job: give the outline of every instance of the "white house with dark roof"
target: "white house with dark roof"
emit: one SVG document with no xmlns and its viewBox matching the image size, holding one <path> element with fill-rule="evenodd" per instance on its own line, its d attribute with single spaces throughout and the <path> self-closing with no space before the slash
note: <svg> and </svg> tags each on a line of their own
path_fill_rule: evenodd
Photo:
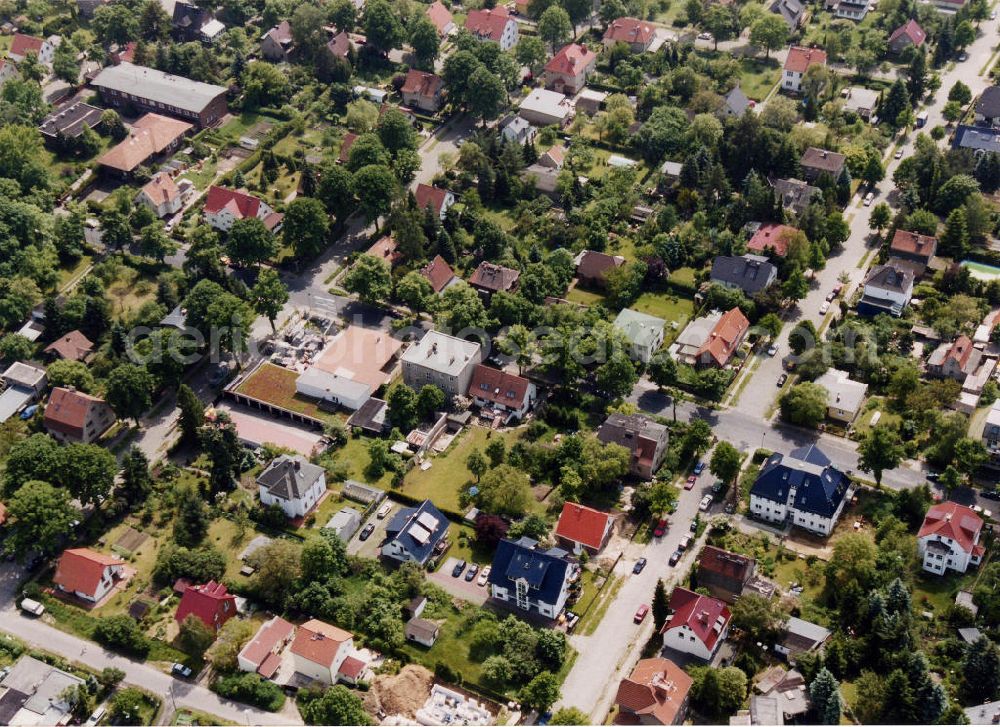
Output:
<svg viewBox="0 0 1000 727">
<path fill-rule="evenodd" d="M 851 380 L 847 372 L 835 369 L 829 369 L 814 382 L 823 387 L 827 393 L 827 417 L 846 424 L 854 421 L 861 409 L 867 393 L 867 384 Z"/>
<path fill-rule="evenodd" d="M 550 619 L 558 618 L 564 609 L 569 595 L 569 587 L 579 571 L 579 565 L 566 551 L 556 548 L 546 550 L 540 549 L 537 541 L 523 536 L 517 541 L 506 539 L 500 540 L 494 555 L 488 580 L 491 598 L 514 609 Z"/>
<path fill-rule="evenodd" d="M 975 102 L 975 122 L 977 125 L 994 127 L 1000 126 L 1000 86 L 995 85 L 986 88 Z"/>
<path fill-rule="evenodd" d="M 315 507 L 326 490 L 325 472 L 323 468 L 312 464 L 300 455 L 281 455 L 273 461 L 257 478 L 260 500 L 265 507 L 273 505 L 279 506 L 289 518 L 303 517 Z"/>
<path fill-rule="evenodd" d="M 880 313 L 888 313 L 895 317 L 900 317 L 912 298 L 914 276 L 911 271 L 888 265 L 878 265 L 869 273 L 864 282 L 863 295 L 857 306 L 858 315 L 874 316 Z"/>
<path fill-rule="evenodd" d="M 437 509 L 430 500 L 424 500 L 419 506 L 402 508 L 394 514 L 386 527 L 387 539 L 381 549 L 381 555 L 386 558 L 402 562 L 412 561 L 422 565 L 426 564 L 440 544 L 445 541 L 449 525 L 447 517 Z"/>
</svg>

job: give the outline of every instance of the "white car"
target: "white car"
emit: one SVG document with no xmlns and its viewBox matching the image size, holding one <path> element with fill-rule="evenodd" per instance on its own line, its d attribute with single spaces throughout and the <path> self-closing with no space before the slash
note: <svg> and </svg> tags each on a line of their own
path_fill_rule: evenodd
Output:
<svg viewBox="0 0 1000 727">
<path fill-rule="evenodd" d="M 485 586 L 487 583 L 489 575 L 491 571 L 491 566 L 486 566 L 480 573 L 477 582 L 478 586 Z"/>
<path fill-rule="evenodd" d="M 897 160 L 902 159 L 904 152 L 902 148 L 898 148 L 894 154 L 894 158 Z"/>
<path fill-rule="evenodd" d="M 767 350 L 767 356 L 772 357 L 776 355 L 778 351 L 778 348 L 776 344 L 772 344 Z"/>
<path fill-rule="evenodd" d="M 706 32 L 702 32 L 696 37 L 700 40 L 712 41 L 712 36 L 710 33 Z"/>
<path fill-rule="evenodd" d="M 870 207 L 875 197 L 874 192 L 869 192 L 864 199 L 864 206 Z"/>
<path fill-rule="evenodd" d="M 989 17 L 991 20 L 995 20 L 997 17 L 997 11 L 995 10 L 991 12 Z"/>
<path fill-rule="evenodd" d="M 703 512 L 707 511 L 710 507 L 714 498 L 709 494 L 704 496 L 700 502 L 699 506 L 699 510 Z"/>
<path fill-rule="evenodd" d="M 820 309 L 820 315 L 825 314 L 829 311 L 830 307 L 830 301 L 825 301 L 821 304 Z"/>
</svg>

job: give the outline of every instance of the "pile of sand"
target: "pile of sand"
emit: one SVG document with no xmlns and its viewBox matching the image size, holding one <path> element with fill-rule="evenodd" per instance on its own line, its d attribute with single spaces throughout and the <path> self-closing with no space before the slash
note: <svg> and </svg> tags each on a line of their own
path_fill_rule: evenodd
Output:
<svg viewBox="0 0 1000 727">
<path fill-rule="evenodd" d="M 380 711 L 388 716 L 397 715 L 412 719 L 428 698 L 434 678 L 433 673 L 422 666 L 410 664 L 403 667 L 397 675 L 376 675 L 364 700 L 366 709 L 374 715 Z"/>
</svg>

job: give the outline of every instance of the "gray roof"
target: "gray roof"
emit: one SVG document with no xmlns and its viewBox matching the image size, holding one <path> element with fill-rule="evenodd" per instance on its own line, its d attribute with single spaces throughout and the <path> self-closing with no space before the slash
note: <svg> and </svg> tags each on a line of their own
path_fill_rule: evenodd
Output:
<svg viewBox="0 0 1000 727">
<path fill-rule="evenodd" d="M 995 701 L 963 709 L 970 725 L 989 725 L 996 724 L 1000 719 L 1000 701 Z"/>
<path fill-rule="evenodd" d="M 956 130 L 952 148 L 969 148 L 975 150 L 979 150 L 995 152 L 1000 152 L 1000 134 L 992 128 L 961 125 Z"/>
<path fill-rule="evenodd" d="M 18 695 L 16 701 L 21 702 L 21 696 L 26 697 L 19 707 L 43 716 L 39 724 L 54 724 L 69 711 L 68 705 L 60 698 L 67 688 L 84 684 L 83 680 L 75 676 L 29 656 L 22 656 L 0 684 L 3 687 Z"/>
<path fill-rule="evenodd" d="M 629 415 L 613 412 L 607 418 L 597 431 L 597 438 L 604 443 L 615 443 L 626 447 L 631 450 L 635 447 L 634 435 L 641 435 L 650 439 L 658 440 L 667 432 L 667 428 L 663 425 L 642 414 L 633 414 Z"/>
<path fill-rule="evenodd" d="M 813 197 L 817 195 L 822 196 L 822 190 L 801 180 L 789 178 L 790 179 L 775 179 L 770 182 L 775 191 L 780 195 L 783 207 L 790 209 L 800 215 L 808 206 Z"/>
<path fill-rule="evenodd" d="M 386 532 L 390 539 L 398 543 L 402 549 L 409 553 L 413 559 L 420 563 L 425 563 L 432 553 L 435 546 L 444 536 L 449 526 L 449 522 L 445 515 L 438 510 L 430 500 L 424 500 L 418 507 L 402 508 L 392 518 L 386 527 Z"/>
<path fill-rule="evenodd" d="M 424 640 L 434 639 L 440 627 L 434 622 L 418 617 L 413 617 L 405 625 L 404 631 L 407 638 L 415 637 Z"/>
<path fill-rule="evenodd" d="M 889 265 L 882 265 L 877 267 L 869 274 L 864 283 L 865 287 L 872 286 L 882 290 L 902 293 L 911 288 L 913 281 L 913 273 L 907 270 L 900 270 Z"/>
<path fill-rule="evenodd" d="M 785 626 L 787 633 L 806 639 L 808 639 L 818 644 L 823 642 L 830 637 L 831 633 L 828 629 L 808 621 L 795 617 L 789 617 Z"/>
<path fill-rule="evenodd" d="M 711 281 L 737 286 L 751 296 L 765 289 L 775 278 L 778 269 L 765 257 L 756 255 L 745 255 L 741 256 L 719 256 L 714 259 L 711 274 Z"/>
<path fill-rule="evenodd" d="M 742 116 L 745 111 L 750 107 L 750 100 L 741 89 L 740 86 L 735 86 L 725 97 L 726 105 L 733 115 Z"/>
<path fill-rule="evenodd" d="M 357 509 L 350 507 L 344 507 L 332 516 L 323 528 L 335 531 L 339 538 L 345 542 L 349 540 L 361 525 L 362 514 Z"/>
<path fill-rule="evenodd" d="M 972 644 L 979 640 L 983 635 L 978 628 L 962 628 L 958 629 L 959 637 L 968 644 Z"/>
<path fill-rule="evenodd" d="M 37 367 L 18 361 L 13 363 L 3 372 L 2 376 L 3 380 L 9 384 L 18 384 L 33 389 L 38 387 L 45 379 L 47 375 L 45 369 Z"/>
<path fill-rule="evenodd" d="M 110 66 L 102 70 L 90 84 L 95 87 L 112 90 L 133 95 L 140 98 L 176 107 L 189 112 L 199 113 L 215 99 L 227 91 L 224 87 L 196 81 L 179 76 L 171 75 L 158 70 L 128 63 L 122 63 L 116 66 Z"/>
<path fill-rule="evenodd" d="M 455 376 L 459 375 L 468 364 L 471 359 L 479 354 L 481 347 L 479 342 L 461 339 L 436 331 L 431 330 L 419 341 L 410 346 L 402 356 L 401 361 L 424 367 L 440 373 Z"/>
<path fill-rule="evenodd" d="M 782 18 L 791 29 L 795 29 L 801 21 L 805 10 L 804 5 L 797 0 L 774 0 L 769 7 L 770 12 L 780 15 Z"/>
<path fill-rule="evenodd" d="M 977 101 L 975 108 L 976 113 L 989 118 L 1000 117 L 1000 86 L 993 85 L 985 89 Z"/>
<path fill-rule="evenodd" d="M 630 309 L 625 308 L 618 315 L 613 324 L 616 329 L 622 332 L 628 341 L 635 345 L 652 347 L 663 331 L 665 324 L 663 319 Z"/>
<path fill-rule="evenodd" d="M 287 455 L 282 455 L 273 461 L 257 478 L 257 484 L 267 489 L 273 496 L 287 500 L 300 498 L 324 473 L 323 468 L 312 464 L 300 455 L 291 456 Z"/>
<path fill-rule="evenodd" d="M 867 384 L 851 380 L 847 372 L 835 369 L 829 369 L 821 376 L 815 382 L 827 391 L 827 401 L 828 405 L 845 411 L 856 412 L 860 409 L 867 392 Z"/>
</svg>

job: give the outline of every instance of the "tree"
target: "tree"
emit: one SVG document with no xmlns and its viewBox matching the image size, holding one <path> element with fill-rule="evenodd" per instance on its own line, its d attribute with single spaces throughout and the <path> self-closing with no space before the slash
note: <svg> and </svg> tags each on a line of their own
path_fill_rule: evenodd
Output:
<svg viewBox="0 0 1000 727">
<path fill-rule="evenodd" d="M 944 231 L 940 237 L 940 248 L 942 253 L 959 259 L 965 255 L 968 250 L 969 240 L 965 208 L 956 206 L 947 217 Z"/>
<path fill-rule="evenodd" d="M 197 442 L 198 436 L 198 431 L 204 422 L 204 406 L 192 389 L 187 384 L 181 384 L 178 389 L 177 396 L 177 403 L 180 410 L 178 420 L 182 435 L 182 439 L 189 444 Z"/>
<path fill-rule="evenodd" d="M 955 467 L 970 479 L 977 469 L 988 461 L 989 455 L 983 443 L 978 439 L 963 437 L 955 443 L 954 450 Z"/>
<path fill-rule="evenodd" d="M 923 49 L 918 49 L 913 54 L 907 72 L 907 88 L 910 98 L 914 102 L 918 102 L 922 99 L 927 88 L 927 76 L 926 55 Z"/>
<path fill-rule="evenodd" d="M 270 259 L 277 253 L 277 242 L 272 233 L 261 220 L 255 217 L 236 219 L 229 232 L 226 242 L 226 252 L 232 263 L 238 266 L 246 266 L 257 265 Z"/>
<path fill-rule="evenodd" d="M 556 5 L 552 5 L 545 10 L 538 19 L 537 26 L 538 35 L 544 42 L 548 43 L 554 54 L 557 47 L 566 43 L 572 35 L 573 27 L 569 16 L 565 9 Z"/>
<path fill-rule="evenodd" d="M 885 173 L 879 152 L 870 152 L 867 157 L 867 160 L 861 174 L 861 179 L 873 185 L 882 180 Z"/>
<path fill-rule="evenodd" d="M 891 211 L 887 203 L 883 202 L 879 202 L 872 210 L 869 222 L 869 228 L 880 233 L 891 223 Z"/>
<path fill-rule="evenodd" d="M 590 723 L 590 718 L 580 710 L 574 707 L 564 707 L 555 711 L 549 720 L 548 724 L 566 726 L 585 725 Z"/>
<path fill-rule="evenodd" d="M 46 371 L 50 386 L 70 386 L 89 394 L 95 390 L 96 384 L 93 374 L 84 362 L 60 359 L 49 364 Z"/>
<path fill-rule="evenodd" d="M 470 86 L 466 89 L 465 98 L 470 113 L 480 117 L 484 126 L 488 120 L 496 118 L 499 114 L 506 97 L 506 90 L 500 78 L 484 66 L 482 66 L 474 71 L 468 82 Z M 562 8 L 550 8 L 558 11 Z"/>
<path fill-rule="evenodd" d="M 733 625 L 744 633 L 744 642 L 747 646 L 758 643 L 772 643 L 779 634 L 785 621 L 785 615 L 776 603 L 767 598 L 755 593 L 749 593 L 741 596 L 732 608 L 732 617 Z"/>
<path fill-rule="evenodd" d="M 890 88 L 883 101 L 881 108 L 881 117 L 897 128 L 900 127 L 898 122 L 903 111 L 910 108 L 910 96 L 906 86 L 901 79 L 897 79 Z"/>
<path fill-rule="evenodd" d="M 254 593 L 264 601 L 276 608 L 281 608 L 290 594 L 294 592 L 294 584 L 301 576 L 301 546 L 288 540 L 278 539 L 254 552 L 249 560 L 256 570 L 251 582 Z"/>
<path fill-rule="evenodd" d="M 429 70 L 433 70 L 434 62 L 438 57 L 440 40 L 437 29 L 426 15 L 421 14 L 413 24 L 410 33 L 410 44 L 413 49 L 419 66 Z"/>
<path fill-rule="evenodd" d="M 392 202 L 396 195 L 398 183 L 390 168 L 383 165 L 368 165 L 357 170 L 354 175 L 353 183 L 360 207 L 368 222 L 374 222 L 377 230 L 379 217 L 389 212 Z"/>
<path fill-rule="evenodd" d="M 3 335 L 0 339 L 0 359 L 10 362 L 18 360 L 28 359 L 33 355 L 35 346 L 28 338 L 16 333 L 10 333 Z"/>
<path fill-rule="evenodd" d="M 109 722 L 116 725 L 143 725 L 143 713 L 148 704 L 146 696 L 140 689 L 133 687 L 126 687 L 115 692 L 109 701 Z"/>
<path fill-rule="evenodd" d="M 873 473 L 877 487 L 881 486 L 882 477 L 885 470 L 897 467 L 903 460 L 905 453 L 898 435 L 895 430 L 885 426 L 876 426 L 862 439 L 858 447 L 859 457 L 859 467 L 862 471 Z"/>
<path fill-rule="evenodd" d="M 476 477 L 476 481 L 479 482 L 483 474 L 487 471 L 488 463 L 486 459 L 480 451 L 476 449 L 469 454 L 466 461 L 466 468 Z"/>
<path fill-rule="evenodd" d="M 235 424 L 225 412 L 218 412 L 215 421 L 205 425 L 199 431 L 199 438 L 202 449 L 211 461 L 209 480 L 214 494 L 232 489 L 234 479 L 239 475 L 242 459 L 242 448 Z"/>
<path fill-rule="evenodd" d="M 71 534 L 77 513 L 70 503 L 69 492 L 38 480 L 28 480 L 7 500 L 8 522 L 6 526 L 7 536 L 4 546 L 5 552 L 13 554 L 20 560 L 33 551 L 48 555 L 62 545 L 63 539 Z"/>
<path fill-rule="evenodd" d="M 555 675 L 547 671 L 542 671 L 534 677 L 521 689 L 519 694 L 521 701 L 541 712 L 547 711 L 550 706 L 559 698 L 559 681 Z"/>
<path fill-rule="evenodd" d="M 634 148 L 648 161 L 657 163 L 665 156 L 679 153 L 687 145 L 686 134 L 689 123 L 684 111 L 674 106 L 664 105 L 655 108 L 648 119 L 635 134 L 632 141 Z"/>
<path fill-rule="evenodd" d="M 153 377 L 144 366 L 126 363 L 118 366 L 109 373 L 106 382 L 106 401 L 120 418 L 132 418 L 139 427 L 139 417 L 150 408 L 152 400 L 152 393 L 155 383 Z"/>
<path fill-rule="evenodd" d="M 121 475 L 121 483 L 118 488 L 118 493 L 130 507 L 134 507 L 145 500 L 152 488 L 152 480 L 150 476 L 148 459 L 141 449 L 133 445 L 124 460 Z"/>
<path fill-rule="evenodd" d="M 526 473 L 510 465 L 501 465 L 485 472 L 478 480 L 478 489 L 477 502 L 480 508 L 487 513 L 517 517 L 524 515 L 531 498 L 530 481 Z"/>
<path fill-rule="evenodd" d="M 947 101 L 942 110 L 942 114 L 947 121 L 953 123 L 961 118 L 963 111 L 961 105 L 956 101 Z"/>
<path fill-rule="evenodd" d="M 211 521 L 211 516 L 206 504 L 199 494 L 192 488 L 186 488 L 179 493 L 180 496 L 177 517 L 174 523 L 173 532 L 174 540 L 180 545 L 187 547 L 197 546 L 204 539 Z"/>
<path fill-rule="evenodd" d="M 970 21 L 964 20 L 955 27 L 954 34 L 954 45 L 957 50 L 961 50 L 970 45 L 975 41 L 976 34 L 975 30 Z"/>
<path fill-rule="evenodd" d="M 988 637 L 981 637 L 968 646 L 961 663 L 961 671 L 963 682 L 963 690 L 966 696 L 978 702 L 986 702 L 994 699 L 1000 689 L 1000 653 L 994 643 Z"/>
<path fill-rule="evenodd" d="M 691 690 L 692 699 L 706 715 L 721 717 L 733 714 L 742 704 L 746 697 L 748 681 L 745 673 L 737 667 L 731 666 L 720 669 L 708 667 L 700 667 L 693 671 L 693 682 Z"/>
<path fill-rule="evenodd" d="M 99 503 L 111 492 L 118 470 L 117 461 L 111 452 L 95 444 L 81 444 L 73 443 L 63 449 L 63 464 L 61 470 L 60 484 L 64 484 L 75 498 L 85 505 Z"/>
<path fill-rule="evenodd" d="M 244 102 L 248 108 L 256 108 L 272 104 L 281 105 L 289 96 L 291 87 L 285 74 L 274 65 L 263 61 L 254 61 L 248 65 L 242 76 L 242 84 L 244 95 Z"/>
<path fill-rule="evenodd" d="M 289 298 L 288 290 L 275 269 L 271 268 L 262 269 L 254 286 L 250 291 L 251 299 L 255 312 L 266 317 L 271 325 L 272 332 L 276 332 L 275 321 L 278 315 Z"/>
<path fill-rule="evenodd" d="M 669 598 L 665 587 L 663 581 L 658 579 L 654 592 L 651 610 L 655 629 L 657 633 L 661 630 L 670 612 L 669 602 Z"/>
<path fill-rule="evenodd" d="M 360 696 L 342 685 L 337 685 L 317 693 L 309 689 L 301 691 L 297 701 L 304 721 L 310 725 L 369 725 L 373 723 L 365 709 Z"/>
<path fill-rule="evenodd" d="M 392 6 L 385 0 L 375 0 L 365 6 L 364 25 L 367 42 L 380 53 L 387 53 L 394 48 L 400 47 L 406 39 L 405 31 Z"/>
<path fill-rule="evenodd" d="M 482 299 L 474 288 L 464 283 L 449 286 L 441 295 L 438 300 L 437 312 L 444 314 L 444 319 L 452 335 L 456 335 L 466 330 L 485 329 L 489 323 L 489 318 L 483 305 Z"/>
<path fill-rule="evenodd" d="M 714 43 L 715 50 L 717 50 L 719 40 L 730 40 L 735 34 L 736 30 L 733 14 L 730 9 L 721 5 L 712 4 L 709 8 L 701 22 L 702 27 L 712 34 Z"/>
<path fill-rule="evenodd" d="M 970 102 L 972 98 L 972 94 L 970 89 L 967 85 L 960 81 L 956 81 L 949 92 L 947 100 L 957 102 L 961 108 Z"/>
<path fill-rule="evenodd" d="M 515 47 L 515 57 L 518 63 L 529 68 L 536 75 L 545 63 L 546 57 L 546 53 L 544 41 L 536 35 L 521 37 Z"/>
<path fill-rule="evenodd" d="M 813 711 L 819 724 L 830 725 L 836 725 L 840 723 L 842 708 L 842 701 L 839 689 L 839 684 L 830 671 L 824 667 L 819 671 L 809 687 L 809 693 Z"/>
<path fill-rule="evenodd" d="M 377 131 L 379 139 L 385 148 L 394 158 L 403 150 L 415 150 L 417 146 L 417 135 L 411 123 L 403 113 L 395 108 L 391 108 L 383 114 L 380 120 Z"/>
<path fill-rule="evenodd" d="M 651 359 L 647 367 L 647 374 L 652 382 L 661 388 L 675 384 L 677 377 L 677 364 L 673 357 L 666 351 L 658 351 Z"/>
<path fill-rule="evenodd" d="M 374 304 L 388 299 L 392 291 L 391 271 L 389 265 L 384 259 L 365 254 L 359 257 L 344 278 L 344 286 L 347 291 L 357 294 L 363 302 Z"/>
<path fill-rule="evenodd" d="M 784 46 L 787 40 L 788 28 L 785 22 L 778 14 L 764 13 L 751 25 L 750 38 L 752 43 L 757 46 L 762 47 L 767 51 L 765 56 L 769 58 L 770 51 Z"/>
<path fill-rule="evenodd" d="M 403 277 L 396 285 L 396 297 L 416 313 L 425 310 L 434 293 L 433 288 L 427 278 L 419 270 L 412 270 Z"/>
<path fill-rule="evenodd" d="M 333 163 L 322 166 L 316 193 L 317 198 L 323 203 L 328 213 L 334 215 L 339 222 L 346 219 L 355 207 L 353 176 L 345 166 Z"/>
<path fill-rule="evenodd" d="M 780 403 L 782 418 L 791 423 L 810 428 L 814 428 L 826 417 L 827 401 L 828 395 L 826 389 L 819 385 L 811 382 L 804 382 L 794 386 L 781 396 Z"/>
<path fill-rule="evenodd" d="M 713 453 L 709 467 L 710 472 L 724 482 L 732 483 L 738 474 L 742 460 L 740 452 L 729 442 L 722 441 L 716 447 Z"/>
<path fill-rule="evenodd" d="M 234 618 L 225 622 L 219 631 L 218 636 L 207 655 L 208 659 L 219 672 L 232 672 L 238 669 L 238 655 L 246 643 L 256 634 L 256 626 L 253 622 L 238 618 Z"/>
<path fill-rule="evenodd" d="M 288 205 L 283 222 L 283 237 L 286 245 L 292 247 L 297 258 L 304 259 L 316 256 L 326 247 L 329 230 L 329 219 L 322 203 L 318 200 L 306 197 L 298 197 Z"/>
<path fill-rule="evenodd" d="M 197 616 L 193 613 L 189 613 L 180 624 L 177 639 L 177 643 L 181 650 L 193 656 L 201 656 L 211 645 L 215 639 L 215 632 L 211 629 Z"/>
<path fill-rule="evenodd" d="M 638 378 L 634 365 L 626 352 L 620 349 L 614 351 L 605 363 L 601 364 L 595 371 L 594 377 L 597 388 L 611 398 L 616 399 L 623 397 L 630 393 Z"/>
<path fill-rule="evenodd" d="M 78 82 L 80 69 L 76 58 L 78 51 L 72 43 L 64 38 L 62 43 L 56 48 L 53 59 L 52 66 L 54 75 L 58 78 L 74 86 Z"/>
</svg>

